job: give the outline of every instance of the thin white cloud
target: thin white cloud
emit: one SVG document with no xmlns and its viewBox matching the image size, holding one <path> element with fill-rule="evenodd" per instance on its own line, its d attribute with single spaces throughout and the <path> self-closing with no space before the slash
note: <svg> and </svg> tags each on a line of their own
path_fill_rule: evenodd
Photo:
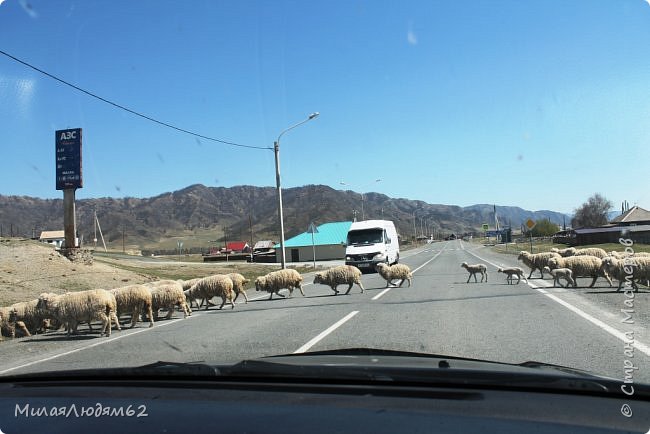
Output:
<svg viewBox="0 0 650 434">
<path fill-rule="evenodd" d="M 407 42 L 411 45 L 417 45 L 418 41 L 417 35 L 414 33 L 413 28 L 412 22 L 408 22 L 407 38 Z"/>
<path fill-rule="evenodd" d="M 23 117 L 28 117 L 31 111 L 32 102 L 35 91 L 35 82 L 33 79 L 13 78 L 0 76 L 0 99 L 4 101 L 10 101 L 17 112 Z"/>
<path fill-rule="evenodd" d="M 407 40 L 410 45 L 417 45 L 418 41 L 417 37 L 413 31 L 411 30 L 410 29 L 407 33 Z"/>
</svg>

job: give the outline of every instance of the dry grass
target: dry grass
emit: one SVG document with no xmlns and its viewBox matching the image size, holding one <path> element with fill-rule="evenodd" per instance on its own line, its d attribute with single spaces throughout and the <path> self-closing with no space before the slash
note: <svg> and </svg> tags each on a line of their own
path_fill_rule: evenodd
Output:
<svg viewBox="0 0 650 434">
<path fill-rule="evenodd" d="M 51 246 L 34 241 L 15 238 L 0 238 L 0 306 L 6 306 L 16 302 L 35 299 L 43 292 L 62 293 L 68 291 L 77 291 L 98 288 L 108 289 L 133 283 L 139 283 L 161 279 L 187 279 L 206 276 L 211 274 L 240 273 L 252 281 L 258 276 L 278 269 L 279 265 L 269 264 L 181 262 L 166 260 L 153 260 L 149 258 L 117 256 L 95 256 L 94 265 L 74 264 L 54 250 Z M 312 271 L 311 268 L 299 267 L 298 272 Z"/>
</svg>

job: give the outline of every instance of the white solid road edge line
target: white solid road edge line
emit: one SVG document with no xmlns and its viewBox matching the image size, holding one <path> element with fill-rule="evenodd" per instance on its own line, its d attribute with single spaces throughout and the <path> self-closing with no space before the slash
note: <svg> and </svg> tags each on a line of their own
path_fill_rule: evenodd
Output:
<svg viewBox="0 0 650 434">
<path fill-rule="evenodd" d="M 573 312 L 609 333 L 615 337 L 626 343 L 631 343 L 624 333 L 608 325 L 602 321 L 596 318 L 556 296 L 547 292 L 544 288 L 537 287 L 529 283 L 529 286 L 533 289 L 545 295 Z M 639 350 L 649 357 L 650 355 L 650 347 L 640 342 L 635 338 L 633 342 L 634 348 Z"/>
<path fill-rule="evenodd" d="M 189 316 L 185 318 L 179 318 L 167 321 L 156 326 L 144 328 L 130 332 L 133 329 L 124 330 L 125 333 L 120 332 L 119 335 L 106 338 L 98 338 L 102 340 L 83 346 L 47 357 L 6 369 L 0 371 L 0 375 L 19 369 L 28 367 L 37 364 L 75 353 L 84 350 L 115 341 L 120 339 L 138 334 L 143 332 L 150 331 L 184 320 L 187 320 L 200 315 L 196 315 L 192 316 Z"/>
<path fill-rule="evenodd" d="M 353 311 L 347 315 L 328 328 L 312 339 L 305 344 L 294 352 L 294 354 L 298 354 L 303 353 L 310 349 L 313 346 L 335 330 L 357 314 L 360 312 L 358 311 Z"/>
<path fill-rule="evenodd" d="M 446 249 L 447 245 L 445 244 L 441 250 L 435 255 L 430 259 L 412 271 L 413 274 L 428 264 L 435 259 Z M 395 287 L 389 287 L 384 290 L 372 298 L 371 297 L 371 301 L 377 300 L 378 299 Z M 422 253 L 426 252 L 427 251 L 423 251 Z"/>
<path fill-rule="evenodd" d="M 528 286 L 568 309 L 611 335 L 627 344 L 631 342 L 624 333 L 598 319 L 575 306 L 550 293 L 543 288 L 537 286 L 531 282 L 527 282 Z M 650 348 L 647 344 L 642 343 L 635 338 L 632 345 L 636 349 L 648 356 L 650 356 Z M 483 261 L 484 261 L 497 268 L 501 267 L 487 260 L 468 250 L 464 250 L 468 253 Z"/>
</svg>

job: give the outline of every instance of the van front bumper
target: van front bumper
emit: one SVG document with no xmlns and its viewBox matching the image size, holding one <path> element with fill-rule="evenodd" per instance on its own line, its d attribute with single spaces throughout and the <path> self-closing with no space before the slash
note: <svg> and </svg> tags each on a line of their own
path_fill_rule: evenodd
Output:
<svg viewBox="0 0 650 434">
<path fill-rule="evenodd" d="M 364 255 L 352 256 L 348 255 L 346 258 L 345 264 L 354 266 L 358 268 L 362 271 L 371 272 L 376 272 L 375 266 L 380 263 L 385 263 L 385 260 L 377 259 L 371 259 L 370 255 Z M 372 255 L 373 257 L 376 255 Z"/>
</svg>

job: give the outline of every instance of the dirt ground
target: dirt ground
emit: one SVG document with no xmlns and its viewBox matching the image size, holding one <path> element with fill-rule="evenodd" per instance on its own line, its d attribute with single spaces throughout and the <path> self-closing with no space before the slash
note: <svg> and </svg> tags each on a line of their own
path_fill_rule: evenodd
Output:
<svg viewBox="0 0 650 434">
<path fill-rule="evenodd" d="M 34 299 L 44 292 L 62 293 L 68 291 L 75 291 L 99 288 L 108 288 L 120 286 L 131 283 L 138 283 L 150 280 L 146 275 L 110 266 L 96 261 L 91 265 L 72 262 L 58 253 L 52 246 L 30 240 L 25 240 L 14 238 L 1 238 L 0 243 L 0 306 L 6 306 L 16 302 Z"/>
<path fill-rule="evenodd" d="M 139 283 L 162 279 L 186 279 L 214 274 L 239 272 L 252 281 L 246 286 L 250 290 L 255 277 L 276 269 L 278 265 L 266 264 L 229 263 L 177 262 L 170 260 L 148 261 L 141 257 L 95 255 L 92 265 L 71 261 L 60 254 L 52 246 L 28 239 L 8 238 L 0 238 L 0 306 L 7 306 L 16 302 L 32 300 L 44 292 L 62 293 L 68 291 L 79 291 L 100 288 L 109 289 L 130 284 Z M 306 267 L 300 267 L 299 272 L 309 271 Z"/>
</svg>

